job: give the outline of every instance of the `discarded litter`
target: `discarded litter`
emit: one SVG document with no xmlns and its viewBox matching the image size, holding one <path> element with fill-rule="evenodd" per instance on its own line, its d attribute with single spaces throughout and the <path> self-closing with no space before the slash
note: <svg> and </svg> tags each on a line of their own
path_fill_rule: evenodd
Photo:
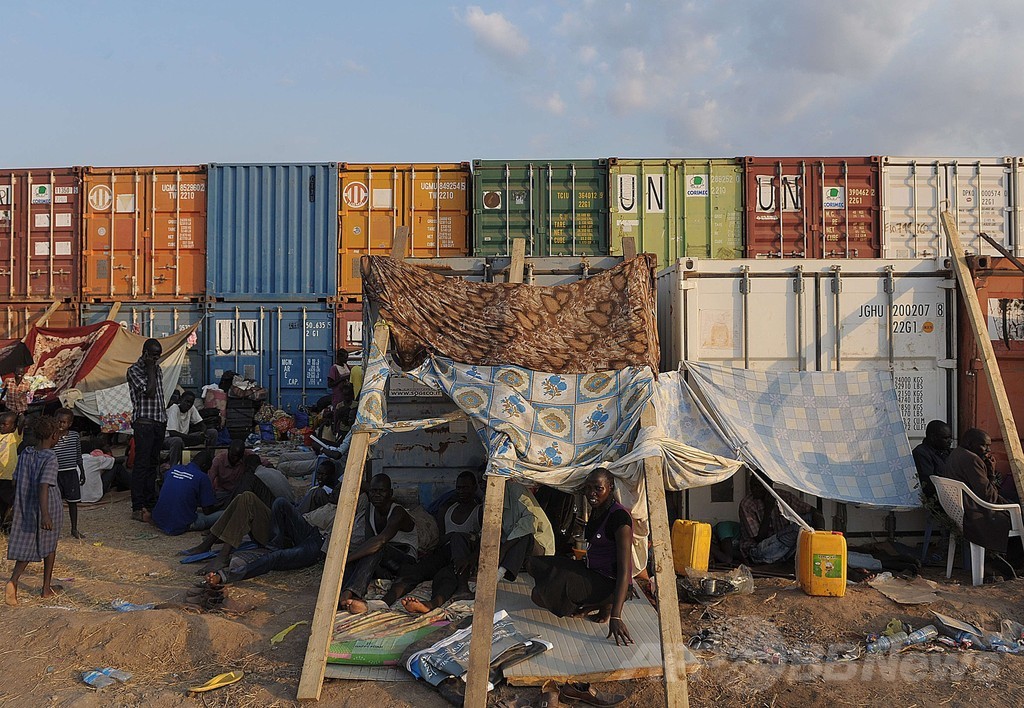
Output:
<svg viewBox="0 0 1024 708">
<path fill-rule="evenodd" d="M 203 693 L 236 683 L 242 679 L 244 675 L 243 671 L 239 670 L 220 674 L 211 679 L 203 685 L 189 688 L 187 692 L 194 693 Z"/>
<path fill-rule="evenodd" d="M 889 571 L 879 574 L 867 582 L 869 585 L 896 603 L 909 605 L 930 603 L 941 599 L 935 591 L 938 585 L 931 581 L 919 577 L 911 581 L 895 578 Z"/>
<path fill-rule="evenodd" d="M 698 571 L 687 567 L 687 575 L 677 578 L 677 587 L 683 599 L 688 602 L 707 605 L 713 605 L 719 603 L 727 596 L 733 594 L 748 594 L 753 592 L 754 588 L 753 578 L 750 570 L 744 564 L 727 573 L 719 573 L 704 571 Z"/>
<path fill-rule="evenodd" d="M 126 612 L 146 610 L 151 610 L 155 608 L 155 603 L 138 604 L 132 603 L 119 598 L 111 601 L 111 607 L 120 612 Z"/>
<path fill-rule="evenodd" d="M 114 684 L 115 681 L 126 682 L 131 678 L 132 674 L 110 667 L 83 672 L 82 679 L 85 683 L 97 689 L 101 689 Z"/>
<path fill-rule="evenodd" d="M 271 647 L 273 647 L 282 642 L 288 634 L 300 625 L 304 625 L 309 623 L 308 621 L 304 620 L 295 623 L 275 634 L 270 640 Z"/>
</svg>

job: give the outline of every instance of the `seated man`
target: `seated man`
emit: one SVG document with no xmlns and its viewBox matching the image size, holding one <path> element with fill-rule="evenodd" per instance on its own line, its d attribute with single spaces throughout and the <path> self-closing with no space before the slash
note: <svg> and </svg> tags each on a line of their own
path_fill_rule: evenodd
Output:
<svg viewBox="0 0 1024 708">
<path fill-rule="evenodd" d="M 367 511 L 365 529 L 366 540 L 354 547 L 350 547 L 338 607 L 354 614 L 366 611 L 367 606 L 363 598 L 371 581 L 377 578 L 394 579 L 401 566 L 416 563 L 418 540 L 414 521 L 406 509 L 393 501 L 393 491 L 390 478 L 385 474 L 378 474 L 371 479 L 368 494 L 370 507 Z"/>
<path fill-rule="evenodd" d="M 329 458 L 335 466 L 339 477 L 343 470 L 350 443 L 350 436 L 346 435 L 342 441 L 334 446 L 321 445 L 314 441 L 309 452 L 299 451 L 283 453 L 277 464 L 277 469 L 289 477 L 301 477 L 311 475 L 317 472 L 318 461 L 324 457 Z"/>
<path fill-rule="evenodd" d="M 83 453 L 82 458 L 86 481 L 81 487 L 81 497 L 83 503 L 94 503 L 101 500 L 104 495 L 112 489 L 122 491 L 130 489 L 131 476 L 122 462 L 112 456 L 110 446 L 103 443 L 90 442 L 83 445 Z"/>
<path fill-rule="evenodd" d="M 167 408 L 167 419 L 166 436 L 164 442 L 164 448 L 169 450 L 169 462 L 173 466 L 181 463 L 183 447 L 191 447 L 201 445 L 212 447 L 216 444 L 217 430 L 204 424 L 203 419 L 195 405 L 196 399 L 194 392 L 186 391 L 179 397 L 178 401 Z"/>
<path fill-rule="evenodd" d="M 937 502 L 935 487 L 930 478 L 934 475 L 945 476 L 947 461 L 950 456 L 950 450 L 952 439 L 952 431 L 950 426 L 943 421 L 933 420 L 927 424 L 924 441 L 913 449 L 913 456 L 919 479 L 921 494 L 925 501 Z"/>
<path fill-rule="evenodd" d="M 187 531 L 201 531 L 211 528 L 223 512 L 216 509 L 216 500 L 206 467 L 209 458 L 198 458 L 187 465 L 175 465 L 165 475 L 157 503 L 152 511 L 152 522 L 165 533 L 169 535 L 179 535 Z"/>
<path fill-rule="evenodd" d="M 756 565 L 774 564 L 789 559 L 795 554 L 800 526 L 784 517 L 777 501 L 767 489 L 773 483 L 752 473 L 748 477 L 748 494 L 740 503 L 740 551 L 746 562 Z M 802 500 L 794 494 L 784 490 L 777 490 L 776 494 L 798 515 L 817 529 L 824 528 L 824 518 L 818 510 Z"/>
<path fill-rule="evenodd" d="M 209 552 L 216 543 L 223 544 L 217 556 L 198 573 L 202 574 L 218 571 L 226 566 L 233 551 L 241 545 L 246 534 L 259 545 L 266 546 L 275 535 L 271 515 L 271 510 L 254 492 L 246 491 L 233 498 L 210 529 L 210 534 L 199 544 L 180 553 L 184 555 L 190 555 Z"/>
<path fill-rule="evenodd" d="M 389 606 L 407 592 L 426 580 L 432 580 L 432 598 L 426 603 L 411 597 L 402 598 L 402 603 L 406 610 L 412 613 L 425 613 L 443 605 L 457 594 L 464 594 L 468 597 L 468 577 L 479 551 L 479 535 L 481 527 L 482 506 L 477 497 L 477 480 L 474 472 L 466 470 L 457 477 L 455 502 L 443 512 L 439 526 L 442 532 L 441 542 L 430 554 L 414 563 L 402 566 L 396 579 L 382 600 Z"/>
<path fill-rule="evenodd" d="M 530 490 L 519 482 L 509 481 L 506 485 L 502 517 L 501 544 L 499 550 L 498 580 L 514 581 L 530 556 L 549 556 L 555 553 L 555 544 L 553 528 L 545 513 Z"/>
<path fill-rule="evenodd" d="M 980 500 L 996 504 L 1009 503 L 1000 494 L 1001 482 L 990 457 L 991 439 L 987 433 L 977 428 L 971 428 L 964 432 L 959 441 L 959 445 L 950 452 L 945 469 L 939 475 L 963 482 Z M 1008 539 L 1011 523 L 1008 512 L 982 508 L 970 499 L 964 498 L 963 536 L 969 541 L 997 553 L 1006 553 L 1008 549 Z M 1015 549 L 1014 562 L 1021 565 Z"/>
<path fill-rule="evenodd" d="M 294 504 L 295 498 L 295 493 L 286 476 L 282 474 L 279 470 L 261 463 L 255 466 L 254 474 L 271 492 L 275 499 L 285 499 L 289 504 Z"/>
<path fill-rule="evenodd" d="M 246 451 L 244 441 L 237 440 L 232 442 L 227 451 L 223 451 L 215 456 L 209 471 L 209 475 L 218 504 L 223 505 L 229 502 L 246 473 Z"/>
</svg>

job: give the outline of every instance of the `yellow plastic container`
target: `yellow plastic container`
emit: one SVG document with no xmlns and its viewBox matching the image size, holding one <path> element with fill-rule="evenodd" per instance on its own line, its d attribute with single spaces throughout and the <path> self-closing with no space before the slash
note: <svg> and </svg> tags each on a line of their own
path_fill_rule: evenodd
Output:
<svg viewBox="0 0 1024 708">
<path fill-rule="evenodd" d="M 846 589 L 847 569 L 847 546 L 845 538 L 839 532 L 800 530 L 796 557 L 797 575 L 801 587 L 806 594 L 813 596 L 821 596 L 844 597 Z"/>
<path fill-rule="evenodd" d="M 707 571 L 709 562 L 711 538 L 711 524 L 687 520 L 676 520 L 673 525 L 672 534 L 672 545 L 675 570 L 677 574 L 684 574 L 687 568 L 703 571 Z"/>
</svg>

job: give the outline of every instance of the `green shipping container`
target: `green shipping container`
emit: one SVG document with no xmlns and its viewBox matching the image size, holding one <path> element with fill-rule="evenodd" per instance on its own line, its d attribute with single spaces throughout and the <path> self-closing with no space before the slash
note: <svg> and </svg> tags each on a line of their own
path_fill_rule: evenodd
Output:
<svg viewBox="0 0 1024 708">
<path fill-rule="evenodd" d="M 510 255 L 512 239 L 527 239 L 527 257 L 592 255 L 607 256 L 609 251 L 608 200 L 608 181 L 607 160 L 512 161 L 478 160 L 473 161 L 474 204 L 473 235 L 473 255 L 480 257 Z"/>
<path fill-rule="evenodd" d="M 611 211 L 612 255 L 622 255 L 622 238 L 634 236 L 638 252 L 657 253 L 659 266 L 665 267 L 682 257 L 732 259 L 743 257 L 743 168 L 741 159 L 625 159 L 613 158 L 608 161 L 612 196 Z"/>
</svg>

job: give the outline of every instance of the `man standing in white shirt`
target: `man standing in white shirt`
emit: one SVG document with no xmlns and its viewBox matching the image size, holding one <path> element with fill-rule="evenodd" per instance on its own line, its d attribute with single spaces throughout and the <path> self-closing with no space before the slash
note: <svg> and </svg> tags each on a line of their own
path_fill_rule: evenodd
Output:
<svg viewBox="0 0 1024 708">
<path fill-rule="evenodd" d="M 217 430 L 204 424 L 203 419 L 195 405 L 196 399 L 194 392 L 186 391 L 180 397 L 177 403 L 170 406 L 167 410 L 167 426 L 164 447 L 169 450 L 169 460 L 172 467 L 181 463 L 182 459 L 182 451 L 185 446 L 195 446 L 203 444 L 208 448 L 215 446 L 217 435 Z"/>
</svg>

